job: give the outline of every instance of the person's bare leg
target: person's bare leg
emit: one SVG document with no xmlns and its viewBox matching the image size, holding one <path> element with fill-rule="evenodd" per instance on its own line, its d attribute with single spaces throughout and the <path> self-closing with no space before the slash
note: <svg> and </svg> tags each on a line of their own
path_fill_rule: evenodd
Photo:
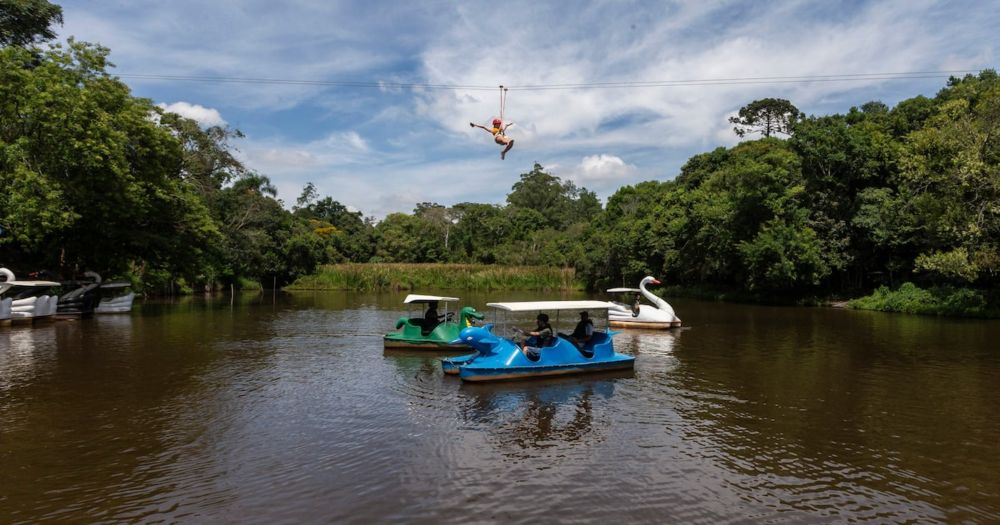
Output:
<svg viewBox="0 0 1000 525">
<path fill-rule="evenodd" d="M 512 148 L 514 144 L 514 140 L 513 139 L 508 142 L 508 143 L 506 147 L 501 153 L 501 157 L 502 161 L 504 159 L 507 152 Z"/>
</svg>

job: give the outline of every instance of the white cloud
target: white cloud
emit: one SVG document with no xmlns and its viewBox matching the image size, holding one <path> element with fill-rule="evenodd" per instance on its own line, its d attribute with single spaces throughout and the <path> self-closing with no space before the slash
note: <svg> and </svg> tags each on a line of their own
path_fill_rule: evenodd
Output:
<svg viewBox="0 0 1000 525">
<path fill-rule="evenodd" d="M 181 101 L 170 104 L 161 103 L 156 105 L 167 112 L 175 113 L 183 117 L 191 119 L 196 121 L 203 126 L 224 126 L 227 124 L 218 110 L 191 103 Z"/>
<path fill-rule="evenodd" d="M 536 7 L 508 8 L 511 12 L 523 11 L 503 26 L 517 28 L 500 51 L 492 40 L 479 38 L 480 26 L 460 23 L 430 39 L 422 55 L 425 75 L 431 83 L 494 85 L 570 84 L 598 82 L 808 76 L 850 73 L 938 70 L 944 63 L 942 51 L 954 45 L 951 31 L 929 29 L 929 18 L 935 16 L 934 4 L 897 1 L 874 3 L 856 10 L 814 15 L 815 4 L 790 2 L 756 7 L 750 13 L 737 3 L 721 3 L 706 7 L 696 2 L 652 7 L 636 22 L 606 23 L 613 6 L 597 3 L 574 13 L 574 24 L 553 24 L 553 18 L 564 15 Z M 682 148 L 716 144 L 728 113 L 755 99 L 770 96 L 784 97 L 807 110 L 828 94 L 875 88 L 887 84 L 883 79 L 845 82 L 781 83 L 737 83 L 647 88 L 510 91 L 507 114 L 521 125 L 512 132 L 524 139 L 562 150 L 607 148 L 612 146 Z M 432 92 L 426 93 L 417 109 L 452 131 L 474 136 L 463 124 L 470 119 L 479 121 L 499 111 L 496 92 Z M 464 7 L 466 20 L 491 19 L 494 13 L 480 4 Z M 639 122 L 618 122 L 633 115 L 645 115 Z M 638 25 L 644 30 L 635 34 L 627 28 Z"/>
<path fill-rule="evenodd" d="M 627 163 L 618 156 L 606 154 L 585 156 L 572 172 L 570 178 L 582 185 L 590 186 L 605 187 L 609 185 L 619 186 L 630 181 L 636 174 L 638 170 L 636 166 Z"/>
</svg>

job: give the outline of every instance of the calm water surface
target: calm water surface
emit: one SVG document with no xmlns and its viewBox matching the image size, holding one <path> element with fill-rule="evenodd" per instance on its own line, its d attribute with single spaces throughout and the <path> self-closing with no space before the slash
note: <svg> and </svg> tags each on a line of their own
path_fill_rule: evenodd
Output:
<svg viewBox="0 0 1000 525">
<path fill-rule="evenodd" d="M 51 521 L 90 522 L 510 522 L 757 522 L 998 522 L 1000 512 L 1000 324 L 825 309 L 781 308 L 673 301 L 688 329 L 666 333 L 626 331 L 616 338 L 616 349 L 637 357 L 635 373 L 473 386 L 442 375 L 434 353 L 383 351 L 380 337 L 403 312 L 401 294 L 304 293 L 289 295 L 207 299 L 145 305 L 131 315 L 0 329 L 0 523 Z M 498 295 L 464 294 L 475 307 Z M 541 294 L 504 294 L 504 299 L 539 299 Z"/>
</svg>

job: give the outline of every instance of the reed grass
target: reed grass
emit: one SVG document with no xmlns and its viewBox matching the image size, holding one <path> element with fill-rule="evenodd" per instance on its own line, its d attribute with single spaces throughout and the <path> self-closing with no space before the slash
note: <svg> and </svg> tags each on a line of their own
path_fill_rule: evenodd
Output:
<svg viewBox="0 0 1000 525">
<path fill-rule="evenodd" d="M 464 264 L 355 263 L 323 265 L 316 274 L 302 277 L 285 288 L 293 290 L 348 290 L 365 291 L 433 289 L 495 290 L 574 290 L 583 288 L 576 280 L 574 269 L 533 266 L 508 266 Z"/>
</svg>

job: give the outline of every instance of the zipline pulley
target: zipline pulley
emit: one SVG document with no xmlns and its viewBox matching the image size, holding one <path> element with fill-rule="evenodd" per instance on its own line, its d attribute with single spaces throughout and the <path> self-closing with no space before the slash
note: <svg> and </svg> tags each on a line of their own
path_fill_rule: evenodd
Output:
<svg viewBox="0 0 1000 525">
<path fill-rule="evenodd" d="M 504 120 L 504 116 L 505 104 L 508 88 L 504 87 L 503 85 L 499 85 L 500 93 L 500 113 L 499 117 L 502 122 Z"/>
</svg>

